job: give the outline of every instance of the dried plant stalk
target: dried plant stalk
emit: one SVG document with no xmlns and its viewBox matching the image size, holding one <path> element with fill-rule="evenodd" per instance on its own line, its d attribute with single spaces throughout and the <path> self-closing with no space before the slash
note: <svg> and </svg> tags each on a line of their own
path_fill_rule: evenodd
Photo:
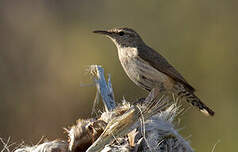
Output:
<svg viewBox="0 0 238 152">
<path fill-rule="evenodd" d="M 97 65 L 90 66 L 90 72 L 93 73 L 94 78 L 98 91 L 102 97 L 105 110 L 99 117 L 87 119 L 79 119 L 73 126 L 68 129 L 65 129 L 68 134 L 68 142 L 61 141 L 57 140 L 30 147 L 25 146 L 14 151 L 19 152 L 81 152 L 85 151 L 90 152 L 94 152 L 98 151 L 105 152 L 145 152 L 149 151 L 154 152 L 191 152 L 193 151 L 188 142 L 178 133 L 173 124 L 174 119 L 178 113 L 178 106 L 175 104 L 171 104 L 169 98 L 165 98 L 158 95 L 158 90 L 154 89 L 151 91 L 147 98 L 133 104 L 123 101 L 120 105 L 116 106 L 110 76 L 107 83 L 104 76 L 104 71 L 102 67 Z"/>
</svg>

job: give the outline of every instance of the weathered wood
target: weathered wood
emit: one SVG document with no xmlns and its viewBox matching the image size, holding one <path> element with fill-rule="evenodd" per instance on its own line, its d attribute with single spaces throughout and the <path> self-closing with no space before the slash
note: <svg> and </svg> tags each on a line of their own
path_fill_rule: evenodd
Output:
<svg viewBox="0 0 238 152">
<path fill-rule="evenodd" d="M 91 65 L 90 68 L 90 73 L 96 76 L 94 78 L 96 85 L 97 89 L 100 93 L 103 100 L 104 105 L 105 107 L 105 109 L 108 113 L 108 111 L 112 111 L 116 106 L 114 98 L 114 95 L 111 82 L 110 75 L 108 75 L 108 84 L 106 81 L 104 75 L 104 69 L 99 65 Z"/>
<path fill-rule="evenodd" d="M 48 142 L 30 147 L 26 146 L 20 148 L 14 151 L 17 152 L 83 152 L 81 151 L 94 152 L 98 151 L 105 152 L 145 152 L 149 151 L 154 152 L 165 152 L 169 151 L 174 152 L 191 152 L 193 151 L 188 142 L 178 133 L 173 124 L 174 119 L 178 112 L 178 106 L 175 104 L 169 104 L 169 98 L 160 97 L 156 89 L 152 90 L 145 100 L 143 100 L 138 103 L 131 104 L 125 101 L 124 101 L 116 106 L 110 76 L 109 74 L 107 83 L 104 75 L 104 71 L 102 67 L 97 65 L 92 65 L 89 70 L 93 74 L 97 89 L 103 100 L 102 100 L 105 107 L 105 112 L 100 115 L 102 116 L 95 118 L 83 119 L 79 119 L 75 125 L 66 130 L 69 138 L 68 142 L 62 141 L 57 141 Z"/>
</svg>

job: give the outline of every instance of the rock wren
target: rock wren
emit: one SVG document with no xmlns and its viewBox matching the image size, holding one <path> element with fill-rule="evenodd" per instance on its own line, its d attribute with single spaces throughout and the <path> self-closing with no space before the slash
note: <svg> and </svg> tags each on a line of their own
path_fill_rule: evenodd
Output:
<svg viewBox="0 0 238 152">
<path fill-rule="evenodd" d="M 187 102 L 196 107 L 202 112 L 207 115 L 213 116 L 214 112 L 208 107 L 194 94 L 195 90 L 171 64 L 162 56 L 157 52 L 145 44 L 144 42 L 137 32 L 129 28 L 117 28 L 109 30 L 98 30 L 93 32 L 96 33 L 105 35 L 111 39 L 117 47 L 119 59 L 126 73 L 133 82 L 137 85 L 150 92 L 153 88 L 157 88 L 161 93 L 166 92 L 171 92 L 181 97 L 186 99 Z"/>
</svg>

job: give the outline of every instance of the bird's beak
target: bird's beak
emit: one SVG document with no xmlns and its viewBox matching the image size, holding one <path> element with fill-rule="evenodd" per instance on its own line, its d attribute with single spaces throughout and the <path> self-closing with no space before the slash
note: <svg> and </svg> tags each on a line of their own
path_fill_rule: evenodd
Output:
<svg viewBox="0 0 238 152">
<path fill-rule="evenodd" d="M 111 35 L 112 33 L 112 32 L 100 30 L 96 30 L 92 32 L 94 33 L 106 35 Z"/>
</svg>

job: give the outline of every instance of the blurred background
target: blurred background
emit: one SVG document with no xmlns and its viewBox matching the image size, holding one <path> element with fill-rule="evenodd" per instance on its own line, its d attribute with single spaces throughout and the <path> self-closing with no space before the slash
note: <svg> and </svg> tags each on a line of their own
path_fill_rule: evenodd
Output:
<svg viewBox="0 0 238 152">
<path fill-rule="evenodd" d="M 237 151 L 238 103 L 238 63 L 237 59 L 238 55 L 238 18 L 237 1 L 214 0 L 204 1 L 189 0 L 171 1 L 158 0 L 144 1 L 139 0 L 135 1 L 122 0 L 118 1 L 104 0 L 99 1 L 81 0 L 62 1 L 58 0 L 26 1 L 28 0 L 14 1 L 0 0 L 0 7 L 0 137 L 6 139 L 11 135 L 11 141 L 18 143 L 24 141 L 28 144 L 36 144 L 45 135 L 51 140 L 57 138 L 66 138 L 62 128 L 74 124 L 77 118 L 89 118 L 96 90 L 85 70 L 89 64 L 100 64 L 105 68 L 105 72 L 111 74 L 116 98 L 119 102 L 124 96 L 129 102 L 147 94 L 131 82 L 124 72 L 118 59 L 116 48 L 110 40 L 102 36 L 93 34 L 92 31 L 98 29 L 107 29 L 115 27 L 130 27 L 136 30 L 143 38 L 145 42 L 165 56 L 184 76 L 197 90 L 197 94 L 208 105 L 215 110 L 216 114 L 213 118 L 206 117 L 195 110 L 190 110 L 183 115 L 179 127 L 183 128 L 181 134 L 189 140 L 196 151 L 211 151 L 213 146 L 219 141 L 216 147 L 215 152 L 232 151 Z"/>
</svg>

